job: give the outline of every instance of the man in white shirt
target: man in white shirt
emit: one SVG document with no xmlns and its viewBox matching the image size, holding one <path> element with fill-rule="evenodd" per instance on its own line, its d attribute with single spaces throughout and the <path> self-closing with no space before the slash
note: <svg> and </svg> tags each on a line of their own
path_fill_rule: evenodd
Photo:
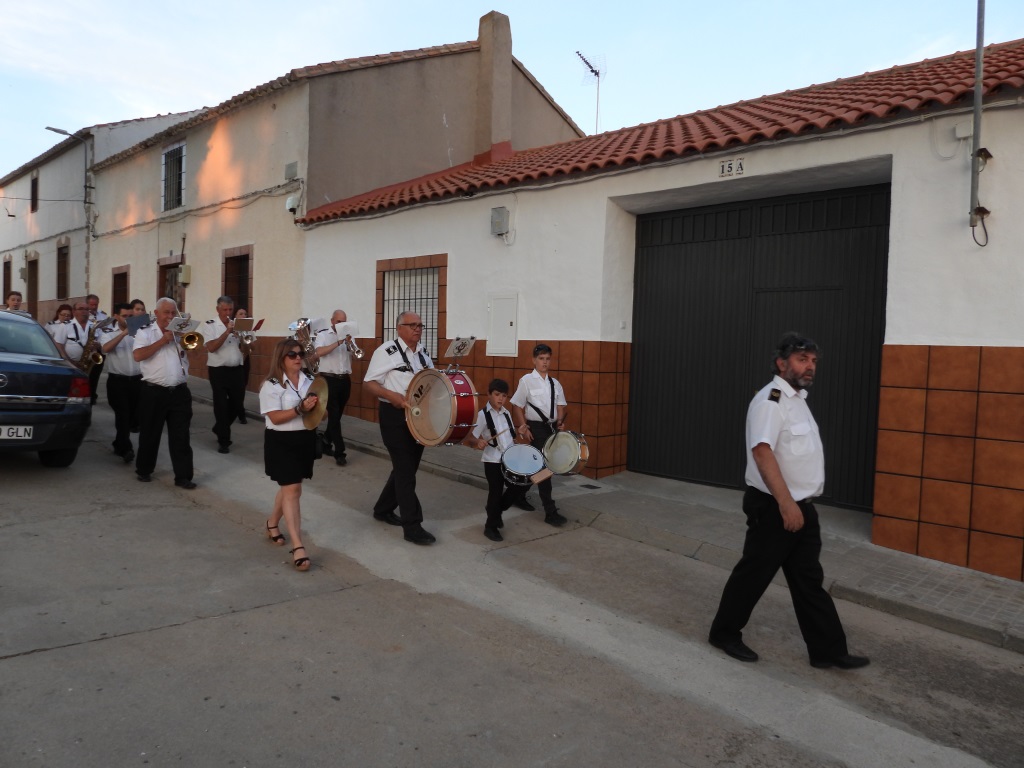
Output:
<svg viewBox="0 0 1024 768">
<path fill-rule="evenodd" d="M 379 421 L 382 438 L 391 458 L 393 469 L 374 507 L 374 518 L 389 524 L 403 527 L 405 540 L 418 544 L 430 544 L 436 540 L 434 536 L 422 528 L 423 511 L 415 491 L 416 475 L 424 447 L 414 439 L 406 423 L 406 410 L 409 406 L 405 397 L 409 384 L 416 373 L 434 365 L 420 342 L 424 326 L 418 314 L 406 311 L 401 313 L 396 320 L 397 339 L 381 345 L 374 351 L 362 384 L 366 392 L 379 399 Z M 394 514 L 398 507 L 400 516 Z"/>
<path fill-rule="evenodd" d="M 213 429 L 218 441 L 218 452 L 228 454 L 231 443 L 231 426 L 243 408 L 246 380 L 244 369 L 244 360 L 238 337 L 234 332 L 234 302 L 230 296 L 220 296 L 216 305 L 217 318 L 207 321 L 202 327 L 205 344 L 208 353 L 207 368 L 212 391 L 215 422 Z"/>
<path fill-rule="evenodd" d="M 333 455 L 338 466 L 343 466 L 347 463 L 346 448 L 341 427 L 341 417 L 351 393 L 351 378 L 352 368 L 350 351 L 347 343 L 352 341 L 351 334 L 339 334 L 339 325 L 347 322 L 347 314 L 342 310 L 338 309 L 333 312 L 331 319 L 331 328 L 319 332 L 314 339 L 316 355 L 319 362 L 319 374 L 326 379 L 328 387 L 327 410 L 327 422 L 324 453 Z"/>
<path fill-rule="evenodd" d="M 93 328 L 93 324 L 89 317 L 88 304 L 84 301 L 76 301 L 73 306 L 73 315 L 72 320 L 59 326 L 54 335 L 54 339 L 62 355 L 68 360 L 77 365 L 82 357 L 84 349 L 91 335 Z"/>
<path fill-rule="evenodd" d="M 136 457 L 130 438 L 131 431 L 138 429 L 138 405 L 141 386 L 141 372 L 139 364 L 133 357 L 134 339 L 129 333 L 126 320 L 132 316 L 131 304 L 119 303 L 112 308 L 119 323 L 99 335 L 99 341 L 104 355 L 107 374 L 107 398 L 115 416 L 115 438 L 113 442 L 114 453 L 128 463 Z"/>
<path fill-rule="evenodd" d="M 138 330 L 135 339 L 133 357 L 140 365 L 143 382 L 139 402 L 139 443 L 136 461 L 136 474 L 141 482 L 150 482 L 156 463 L 159 446 L 165 423 L 168 430 L 168 445 L 175 477 L 175 485 L 190 490 L 197 486 L 193 481 L 193 455 L 190 443 L 189 429 L 192 416 L 192 397 L 187 385 L 188 359 L 170 325 L 179 316 L 175 300 L 165 297 L 157 301 L 154 312 L 156 320 Z"/>
<path fill-rule="evenodd" d="M 814 383 L 819 349 L 812 340 L 792 332 L 781 339 L 774 352 L 774 379 L 757 393 L 748 408 L 746 428 L 747 468 L 744 476 L 748 486 L 742 503 L 748 526 L 742 556 L 727 582 L 709 636 L 709 643 L 740 661 L 755 662 L 759 656 L 742 642 L 742 632 L 755 606 L 781 567 L 785 576 L 812 667 L 852 669 L 868 665 L 867 657 L 849 655 L 846 638 L 832 598 L 823 587 L 824 574 L 819 561 L 821 540 L 818 514 L 812 502 L 824 489 L 824 452 L 816 423 L 806 403 L 807 389 Z"/>
</svg>

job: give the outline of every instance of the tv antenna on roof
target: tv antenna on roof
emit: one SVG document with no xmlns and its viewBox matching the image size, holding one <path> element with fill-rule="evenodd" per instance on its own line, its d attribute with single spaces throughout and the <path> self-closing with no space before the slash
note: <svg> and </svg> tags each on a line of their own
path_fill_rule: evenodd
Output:
<svg viewBox="0 0 1024 768">
<path fill-rule="evenodd" d="M 584 79 L 584 83 L 596 82 L 597 90 L 597 100 L 595 119 L 595 134 L 598 133 L 600 101 L 600 86 L 601 78 L 606 72 L 603 57 L 586 57 L 579 51 L 575 51 L 588 73 Z"/>
</svg>

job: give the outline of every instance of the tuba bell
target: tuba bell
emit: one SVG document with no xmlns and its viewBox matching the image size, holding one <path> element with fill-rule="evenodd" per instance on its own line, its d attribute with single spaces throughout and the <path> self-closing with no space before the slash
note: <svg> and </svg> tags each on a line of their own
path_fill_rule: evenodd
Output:
<svg viewBox="0 0 1024 768">
<path fill-rule="evenodd" d="M 300 318 L 296 321 L 288 326 L 288 330 L 293 332 L 293 337 L 302 347 L 305 364 L 306 369 L 313 375 L 317 374 L 319 369 L 319 361 L 315 353 L 315 345 L 313 341 L 311 330 L 311 322 L 309 318 Z"/>
</svg>

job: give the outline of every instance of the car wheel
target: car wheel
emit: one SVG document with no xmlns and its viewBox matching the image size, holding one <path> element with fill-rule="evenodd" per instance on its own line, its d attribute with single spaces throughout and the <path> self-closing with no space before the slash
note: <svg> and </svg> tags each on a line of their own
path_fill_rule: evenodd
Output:
<svg viewBox="0 0 1024 768">
<path fill-rule="evenodd" d="M 38 451 L 40 461 L 44 466 L 51 467 L 66 467 L 71 465 L 77 456 L 78 447 L 70 449 Z"/>
</svg>

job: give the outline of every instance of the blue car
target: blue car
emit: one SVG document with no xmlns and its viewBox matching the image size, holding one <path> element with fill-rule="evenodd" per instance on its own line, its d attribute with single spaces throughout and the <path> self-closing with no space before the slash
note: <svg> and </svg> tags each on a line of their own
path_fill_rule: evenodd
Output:
<svg viewBox="0 0 1024 768">
<path fill-rule="evenodd" d="M 42 464 L 52 467 L 66 467 L 72 464 L 91 421 L 90 389 L 88 376 L 63 358 L 48 332 L 30 317 L 14 311 L 0 311 L 0 453 L 11 451 L 37 451 Z"/>
</svg>

